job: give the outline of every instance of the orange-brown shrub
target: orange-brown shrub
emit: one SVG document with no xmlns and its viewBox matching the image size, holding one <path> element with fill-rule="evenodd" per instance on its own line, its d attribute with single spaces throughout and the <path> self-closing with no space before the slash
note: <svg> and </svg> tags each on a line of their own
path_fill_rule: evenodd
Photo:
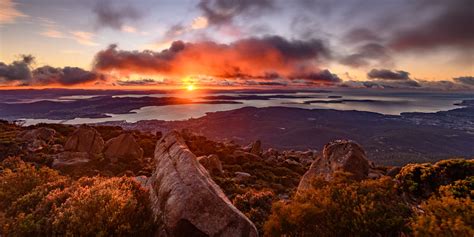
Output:
<svg viewBox="0 0 474 237">
<path fill-rule="evenodd" d="M 7 236 L 135 236 L 149 236 L 153 231 L 153 221 L 149 205 L 148 194 L 137 182 L 130 178 L 125 177 L 105 178 L 100 177 L 84 178 L 74 181 L 48 168 L 37 168 L 18 159 L 13 159 L 2 163 L 2 170 L 0 174 L 0 186 L 1 210 L 0 217 L 1 231 Z"/>
<path fill-rule="evenodd" d="M 474 177 L 469 177 L 468 179 L 458 181 L 453 184 L 440 187 L 439 195 L 435 195 L 423 202 L 420 206 L 421 211 L 414 217 L 411 223 L 411 226 L 414 236 L 470 236 L 474 236 L 474 204 L 471 199 L 474 195 Z"/>
<path fill-rule="evenodd" d="M 387 177 L 377 180 L 370 180 L 359 182 L 342 181 L 326 182 L 320 179 L 314 181 L 314 188 L 301 191 L 290 201 L 281 201 L 273 204 L 272 213 L 264 228 L 266 236 L 380 236 L 397 236 L 402 232 L 407 231 L 406 225 L 411 213 L 409 208 L 398 195 L 393 181 Z"/>
<path fill-rule="evenodd" d="M 272 206 L 275 196 L 273 192 L 269 191 L 263 191 L 249 190 L 244 194 L 238 195 L 233 199 L 233 203 L 237 209 L 238 209 L 248 217 L 256 226 L 260 233 L 263 233 L 263 226 L 265 222 L 268 218 L 270 214 Z"/>
</svg>

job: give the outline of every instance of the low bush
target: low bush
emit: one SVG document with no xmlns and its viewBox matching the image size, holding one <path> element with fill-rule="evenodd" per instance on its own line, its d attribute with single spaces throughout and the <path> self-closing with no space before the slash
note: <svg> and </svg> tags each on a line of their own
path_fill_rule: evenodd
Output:
<svg viewBox="0 0 474 237">
<path fill-rule="evenodd" d="M 359 182 L 352 182 L 345 180 L 340 180 L 329 183 L 318 178 L 314 183 L 314 187 L 297 193 L 293 200 L 276 202 L 273 206 L 271 215 L 264 228 L 266 236 L 315 236 L 315 233 L 319 236 L 395 236 L 408 231 L 406 225 L 411 214 L 410 208 L 397 193 L 394 182 L 388 178 L 383 178 L 379 180 L 370 180 Z"/>
<path fill-rule="evenodd" d="M 46 167 L 39 168 L 14 158 L 2 161 L 0 177 L 0 204 L 3 211 L 0 216 L 1 231 L 7 236 L 150 236 L 153 232 L 153 220 L 149 206 L 148 194 L 137 182 L 130 178 L 124 177 L 104 178 L 100 177 L 84 178 L 74 181 Z"/>
</svg>

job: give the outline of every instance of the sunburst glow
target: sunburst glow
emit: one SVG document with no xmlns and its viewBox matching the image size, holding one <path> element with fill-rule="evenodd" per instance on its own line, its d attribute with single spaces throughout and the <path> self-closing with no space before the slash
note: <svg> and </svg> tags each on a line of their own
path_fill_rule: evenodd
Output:
<svg viewBox="0 0 474 237">
<path fill-rule="evenodd" d="M 188 84 L 190 85 L 187 85 L 186 89 L 189 91 L 193 91 L 195 88 L 196 87 L 192 84 Z"/>
</svg>

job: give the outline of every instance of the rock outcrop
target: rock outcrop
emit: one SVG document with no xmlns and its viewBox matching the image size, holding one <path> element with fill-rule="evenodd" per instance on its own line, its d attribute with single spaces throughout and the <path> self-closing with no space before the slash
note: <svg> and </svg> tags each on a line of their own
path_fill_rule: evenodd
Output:
<svg viewBox="0 0 474 237">
<path fill-rule="evenodd" d="M 112 162 L 116 163 L 119 161 L 124 161 L 126 162 L 131 160 L 138 161 L 142 159 L 144 151 L 143 150 L 136 141 L 132 134 L 126 133 L 118 136 L 107 141 L 105 145 L 104 152 L 105 157 Z"/>
<path fill-rule="evenodd" d="M 217 155 L 213 154 L 212 155 L 204 156 L 199 157 L 197 158 L 200 164 L 205 167 L 208 171 L 209 172 L 215 174 L 222 174 L 223 172 L 222 164 Z"/>
<path fill-rule="evenodd" d="M 305 174 L 301 180 L 297 190 L 309 188 L 313 179 L 318 176 L 322 176 L 325 180 L 331 180 L 337 172 L 341 172 L 350 173 L 352 178 L 356 180 L 361 180 L 368 177 L 370 165 L 365 152 L 362 147 L 353 141 L 347 140 L 336 140 L 324 146 L 324 148 L 321 156 L 313 162 L 309 170 Z"/>
<path fill-rule="evenodd" d="M 260 155 L 262 152 L 262 145 L 260 140 L 258 140 L 254 142 L 251 147 L 250 153 L 257 155 Z"/>
<path fill-rule="evenodd" d="M 244 182 L 250 180 L 252 178 L 251 174 L 244 172 L 235 172 L 235 177 L 232 179 L 236 182 Z"/>
<path fill-rule="evenodd" d="M 90 154 L 97 154 L 101 153 L 104 147 L 104 141 L 101 136 L 97 131 L 97 130 L 92 127 L 86 125 L 82 125 L 77 129 L 73 133 L 67 140 L 63 149 L 67 151 L 78 152 L 86 152 Z"/>
<path fill-rule="evenodd" d="M 181 136 L 176 132 L 171 132 L 161 139 L 157 144 L 155 151 L 156 168 L 153 174 L 147 181 L 147 185 L 150 189 L 150 194 L 154 216 L 161 227 L 157 236 L 219 236 L 234 237 L 258 236 L 255 226 L 237 209 L 230 202 L 220 188 L 211 178 L 209 174 L 203 166 L 199 164 L 195 155 L 189 150 Z"/>
<path fill-rule="evenodd" d="M 28 151 L 35 152 L 41 150 L 51 143 L 56 133 L 56 131 L 55 130 L 50 128 L 41 127 L 36 129 L 28 130 L 24 131 L 19 134 L 18 134 L 17 138 L 18 140 L 26 142 Z"/>
<path fill-rule="evenodd" d="M 104 147 L 104 142 L 100 134 L 92 127 L 86 125 L 82 125 L 74 131 L 68 138 L 63 148 L 64 152 L 59 153 L 53 156 L 54 158 L 52 165 L 53 168 L 60 170 L 69 174 L 76 174 L 85 171 L 93 159 L 99 157 Z"/>
<path fill-rule="evenodd" d="M 54 160 L 52 164 L 52 167 L 56 169 L 62 170 L 74 167 L 75 168 L 77 168 L 86 164 L 89 163 L 90 159 L 89 158 L 89 154 L 85 152 L 63 152 L 56 155 Z"/>
</svg>

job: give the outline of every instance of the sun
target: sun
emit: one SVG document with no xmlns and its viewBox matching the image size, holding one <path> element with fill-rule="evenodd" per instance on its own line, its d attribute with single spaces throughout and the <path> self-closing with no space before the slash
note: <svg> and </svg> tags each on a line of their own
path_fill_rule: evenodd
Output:
<svg viewBox="0 0 474 237">
<path fill-rule="evenodd" d="M 188 84 L 190 85 L 187 85 L 186 89 L 189 91 L 193 91 L 195 88 L 193 84 Z"/>
</svg>

